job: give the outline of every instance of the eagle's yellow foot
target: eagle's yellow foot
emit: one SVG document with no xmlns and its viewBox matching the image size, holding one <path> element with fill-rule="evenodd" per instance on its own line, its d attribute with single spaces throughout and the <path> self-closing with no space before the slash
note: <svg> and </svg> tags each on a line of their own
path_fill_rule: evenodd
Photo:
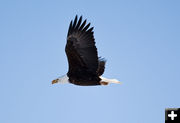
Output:
<svg viewBox="0 0 180 123">
<path fill-rule="evenodd" d="M 100 82 L 101 85 L 108 85 L 108 82 L 102 82 L 104 81 Z"/>
</svg>

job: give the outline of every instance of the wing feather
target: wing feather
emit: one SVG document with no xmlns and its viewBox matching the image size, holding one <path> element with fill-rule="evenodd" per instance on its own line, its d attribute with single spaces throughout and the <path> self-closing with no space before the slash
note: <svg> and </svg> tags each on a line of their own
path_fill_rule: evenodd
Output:
<svg viewBox="0 0 180 123">
<path fill-rule="evenodd" d="M 75 21 L 71 21 L 68 32 L 67 38 L 67 42 L 66 47 L 65 49 L 68 60 L 69 66 L 69 72 L 74 72 L 72 73 L 83 71 L 84 74 L 97 74 L 98 64 L 99 66 L 97 51 L 97 49 L 95 45 L 95 42 L 93 34 L 93 28 L 92 26 L 89 30 L 88 28 L 90 27 L 90 23 L 89 22 L 86 26 L 86 19 L 81 25 L 82 19 L 82 15 L 78 21 L 78 17 L 76 16 L 74 20 Z"/>
</svg>

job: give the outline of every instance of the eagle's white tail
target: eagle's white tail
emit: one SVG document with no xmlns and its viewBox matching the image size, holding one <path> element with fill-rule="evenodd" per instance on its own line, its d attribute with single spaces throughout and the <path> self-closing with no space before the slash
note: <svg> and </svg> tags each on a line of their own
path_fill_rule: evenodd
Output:
<svg viewBox="0 0 180 123">
<path fill-rule="evenodd" d="M 101 76 L 100 75 L 101 80 L 101 82 L 100 80 L 101 85 L 106 85 L 110 83 L 121 84 L 121 82 L 115 79 L 108 79 Z"/>
</svg>

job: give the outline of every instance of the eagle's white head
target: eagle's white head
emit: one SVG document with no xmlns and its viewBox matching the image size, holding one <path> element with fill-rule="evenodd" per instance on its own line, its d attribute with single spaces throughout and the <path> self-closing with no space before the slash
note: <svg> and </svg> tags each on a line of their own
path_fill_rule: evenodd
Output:
<svg viewBox="0 0 180 123">
<path fill-rule="evenodd" d="M 69 83 L 69 77 L 66 75 L 64 75 L 52 81 L 52 84 L 59 83 Z"/>
</svg>

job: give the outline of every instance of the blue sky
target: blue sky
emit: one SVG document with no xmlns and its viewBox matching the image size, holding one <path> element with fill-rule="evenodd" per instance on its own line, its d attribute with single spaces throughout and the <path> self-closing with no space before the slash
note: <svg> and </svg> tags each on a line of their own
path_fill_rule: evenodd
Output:
<svg viewBox="0 0 180 123">
<path fill-rule="evenodd" d="M 176 0 L 129 0 L 99 1 L 93 0 L 89 1 L 79 0 L 74 1 L 62 0 L 29 0 L 25 1 L 21 0 L 0 0 L 0 54 L 1 58 L 0 63 L 0 80 L 1 84 L 0 89 L 0 122 L 5 123 L 112 123 L 162 123 L 165 119 L 165 108 L 180 107 L 179 89 L 180 85 L 180 16 L 180 1 Z M 62 85 L 61 84 L 51 85 L 52 80 L 67 72 L 68 66 L 64 49 L 66 41 L 67 30 L 71 19 L 74 19 L 76 14 L 83 15 L 83 18 L 88 20 L 94 28 L 96 44 L 100 55 L 107 59 L 107 64 L 104 76 L 111 78 L 116 78 L 124 83 L 121 85 L 115 85 L 91 87 L 81 87 L 70 84 Z"/>
</svg>

